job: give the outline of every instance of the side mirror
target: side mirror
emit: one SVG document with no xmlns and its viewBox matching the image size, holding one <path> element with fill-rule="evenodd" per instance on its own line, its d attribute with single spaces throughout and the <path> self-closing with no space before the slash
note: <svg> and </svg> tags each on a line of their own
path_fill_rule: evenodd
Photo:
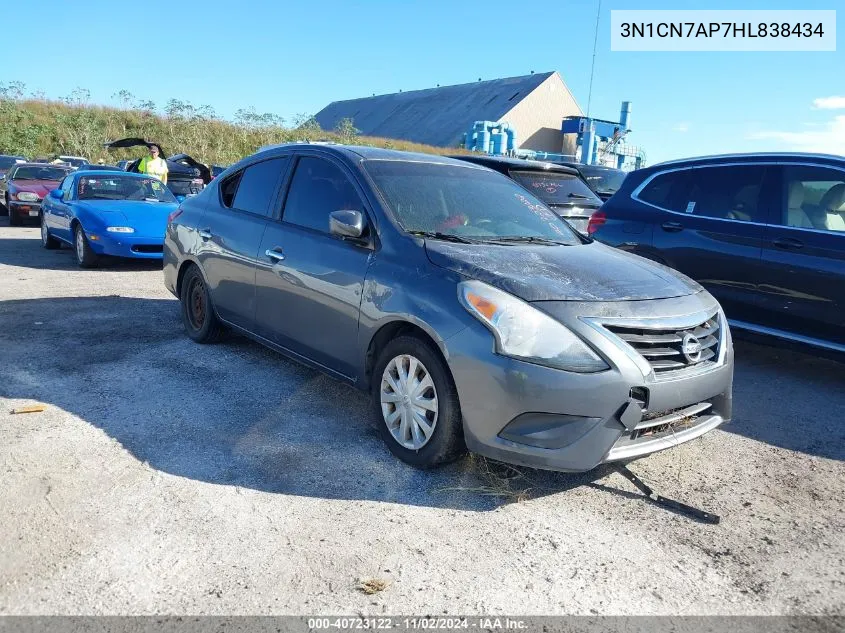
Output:
<svg viewBox="0 0 845 633">
<path fill-rule="evenodd" d="M 330 213 L 329 223 L 330 233 L 337 236 L 346 237 L 359 238 L 363 236 L 366 226 L 364 216 L 360 211 L 354 210 L 339 210 Z"/>
<path fill-rule="evenodd" d="M 54 199 L 61 200 L 63 195 L 63 191 L 60 189 L 54 189 L 49 192 L 49 196 Z"/>
</svg>

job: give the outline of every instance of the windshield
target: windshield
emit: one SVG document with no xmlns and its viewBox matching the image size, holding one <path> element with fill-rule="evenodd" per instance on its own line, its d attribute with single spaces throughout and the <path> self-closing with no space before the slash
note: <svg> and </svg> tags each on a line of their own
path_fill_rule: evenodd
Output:
<svg viewBox="0 0 845 633">
<path fill-rule="evenodd" d="M 572 204 L 587 202 L 597 205 L 602 203 L 577 175 L 573 174 L 534 171 L 530 172 L 520 171 L 511 174 L 516 181 L 520 183 L 544 202 L 549 205 Z"/>
<path fill-rule="evenodd" d="M 37 180 L 60 181 L 67 175 L 69 169 L 55 166 L 23 166 L 17 168 L 13 176 L 13 180 Z"/>
<path fill-rule="evenodd" d="M 582 243 L 567 224 L 553 213 L 546 205 L 509 179 L 493 171 L 467 166 L 404 161 L 368 160 L 364 164 L 397 221 L 405 231 L 467 238 L 484 241 L 491 241 L 502 238 L 534 238 L 572 245 Z"/>
<path fill-rule="evenodd" d="M 175 198 L 162 182 L 153 178 L 139 178 L 128 176 L 90 176 L 79 178 L 77 185 L 78 199 L 83 200 L 126 200 L 160 202 L 176 202 Z"/>
<path fill-rule="evenodd" d="M 591 165 L 585 165 L 579 167 L 580 172 L 592 190 L 598 192 L 615 193 L 622 185 L 627 173 L 621 170 L 607 167 Z"/>
<path fill-rule="evenodd" d="M 0 156 L 0 169 L 7 169 L 12 166 L 16 164 L 20 159 L 16 157 L 8 156 Z"/>
</svg>

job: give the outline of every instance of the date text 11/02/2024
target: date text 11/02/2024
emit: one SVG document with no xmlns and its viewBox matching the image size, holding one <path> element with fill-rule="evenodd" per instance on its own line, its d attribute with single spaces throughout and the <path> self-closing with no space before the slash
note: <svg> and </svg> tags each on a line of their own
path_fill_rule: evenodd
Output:
<svg viewBox="0 0 845 633">
<path fill-rule="evenodd" d="M 781 23 L 687 22 L 670 23 L 666 22 L 623 22 L 620 26 L 620 36 L 624 38 L 728 38 L 755 38 L 824 37 L 823 23 Z"/>
<path fill-rule="evenodd" d="M 309 618 L 307 623 L 310 630 L 386 630 L 390 629 L 407 630 L 450 630 L 454 629 L 473 630 L 527 630 L 529 624 L 519 618 L 499 617 L 393 617 L 324 617 L 322 618 Z"/>
</svg>

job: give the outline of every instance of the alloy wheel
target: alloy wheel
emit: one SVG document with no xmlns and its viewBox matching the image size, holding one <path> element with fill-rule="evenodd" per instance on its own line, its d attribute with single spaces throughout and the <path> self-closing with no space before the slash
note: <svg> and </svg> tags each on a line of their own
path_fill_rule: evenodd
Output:
<svg viewBox="0 0 845 633">
<path fill-rule="evenodd" d="M 395 440 L 403 447 L 412 450 L 419 450 L 429 442 L 436 427 L 438 412 L 438 398 L 432 378 L 426 367 L 418 359 L 411 355 L 400 355 L 392 359 L 385 368 L 381 379 L 380 394 L 381 409 L 384 421 Z"/>
<path fill-rule="evenodd" d="M 75 247 L 77 257 L 79 262 L 83 262 L 85 258 L 85 239 L 83 231 L 81 228 L 77 228 L 76 232 Z"/>
</svg>

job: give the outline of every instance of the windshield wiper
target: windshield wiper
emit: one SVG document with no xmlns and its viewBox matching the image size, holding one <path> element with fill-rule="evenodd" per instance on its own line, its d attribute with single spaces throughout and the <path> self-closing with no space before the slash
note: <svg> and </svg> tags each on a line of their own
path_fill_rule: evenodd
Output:
<svg viewBox="0 0 845 633">
<path fill-rule="evenodd" d="M 476 240 L 467 238 L 451 234 L 447 234 L 439 232 L 419 231 L 407 231 L 408 234 L 418 237 L 443 240 L 444 241 L 449 241 L 458 243 L 473 244 L 480 243 Z"/>
<path fill-rule="evenodd" d="M 569 198 L 588 199 L 592 198 L 589 196 L 572 192 L 568 194 Z"/>
<path fill-rule="evenodd" d="M 486 241 L 490 242 L 519 243 L 531 243 L 551 245 L 567 245 L 567 243 L 537 236 L 504 236 L 500 237 L 496 237 Z"/>
</svg>

